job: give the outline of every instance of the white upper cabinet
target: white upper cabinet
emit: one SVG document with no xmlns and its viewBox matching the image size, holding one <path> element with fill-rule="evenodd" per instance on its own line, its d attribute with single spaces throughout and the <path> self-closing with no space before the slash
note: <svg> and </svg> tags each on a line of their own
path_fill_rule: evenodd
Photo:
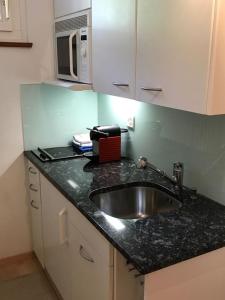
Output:
<svg viewBox="0 0 225 300">
<path fill-rule="evenodd" d="M 209 115 L 225 114 L 225 87 L 224 83 L 225 73 L 225 0 L 191 0 L 187 1 L 173 0 L 126 0 L 122 1 L 114 0 L 92 0 L 93 18 L 93 82 L 94 88 L 97 92 L 130 98 L 158 105 Z"/>
<path fill-rule="evenodd" d="M 225 54 L 224 56 L 225 50 L 225 0 L 216 0 L 215 3 L 215 15 L 213 32 L 212 37 L 211 55 L 210 66 L 210 72 L 208 92 L 207 114 L 212 115 L 225 114 L 225 86 L 224 82 L 225 74 Z"/>
<path fill-rule="evenodd" d="M 173 0 L 138 0 L 137 43 L 137 99 L 143 101 L 159 105 L 190 111 L 201 113 L 206 113 L 206 103 L 207 99 L 210 61 L 211 52 L 212 34 L 214 11 L 214 1 L 210 0 L 191 0 L 187 1 Z"/>
<path fill-rule="evenodd" d="M 91 8 L 91 0 L 54 0 L 54 6 L 55 14 L 55 18 L 57 18 L 70 14 L 81 11 L 87 9 Z"/>
<path fill-rule="evenodd" d="M 209 115 L 225 114 L 225 85 L 223 84 L 225 75 L 225 1 L 221 0 L 194 0 L 186 1 L 172 0 L 168 1 L 160 0 L 138 0 L 137 16 L 137 62 L 136 85 L 136 99 L 163 106 Z"/>
<path fill-rule="evenodd" d="M 136 0 L 126 0 L 122 1 L 116 0 L 93 0 L 92 3 L 93 48 L 93 86 L 95 91 L 118 96 L 130 98 L 135 98 L 135 62 L 136 40 Z"/>
</svg>

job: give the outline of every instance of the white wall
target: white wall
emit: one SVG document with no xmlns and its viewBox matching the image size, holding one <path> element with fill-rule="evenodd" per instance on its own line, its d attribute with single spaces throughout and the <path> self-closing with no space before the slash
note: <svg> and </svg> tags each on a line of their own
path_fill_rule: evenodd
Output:
<svg viewBox="0 0 225 300">
<path fill-rule="evenodd" d="M 23 142 L 21 121 L 20 100 L 20 83 L 31 82 L 37 82 L 44 78 L 50 79 L 52 75 L 53 57 L 52 43 L 53 13 L 52 0 L 27 0 L 27 16 L 28 40 L 34 43 L 33 49 L 4 48 L 0 48 L 0 258 L 16 255 L 20 253 L 31 251 L 30 239 L 29 216 L 25 186 L 25 182 L 23 152 Z"/>
</svg>

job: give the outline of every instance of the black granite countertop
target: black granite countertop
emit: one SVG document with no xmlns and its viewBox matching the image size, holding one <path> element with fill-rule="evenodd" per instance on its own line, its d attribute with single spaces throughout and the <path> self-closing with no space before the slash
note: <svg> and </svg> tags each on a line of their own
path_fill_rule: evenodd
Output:
<svg viewBox="0 0 225 300">
<path fill-rule="evenodd" d="M 109 188 L 115 185 L 128 185 L 136 182 L 144 184 L 156 184 L 168 189 L 171 193 L 175 192 L 171 183 L 157 173 L 149 169 L 138 169 L 132 160 L 124 159 L 120 162 L 109 163 L 98 165 L 91 163 L 85 158 L 54 162 L 47 162 L 43 163 L 30 152 L 25 152 L 25 155 L 74 206 L 100 231 L 111 244 L 121 252 L 128 261 L 134 265 L 141 274 L 147 274 L 155 271 L 183 261 L 220 248 L 225 246 L 225 207 L 201 195 L 194 194 L 191 190 L 184 188 L 181 199 L 183 206 L 175 211 L 158 214 L 152 217 L 140 220 L 133 220 L 115 219 L 120 222 L 112 222 L 112 218 L 107 218 L 95 205 L 89 198 L 90 192 L 105 187 Z"/>
</svg>

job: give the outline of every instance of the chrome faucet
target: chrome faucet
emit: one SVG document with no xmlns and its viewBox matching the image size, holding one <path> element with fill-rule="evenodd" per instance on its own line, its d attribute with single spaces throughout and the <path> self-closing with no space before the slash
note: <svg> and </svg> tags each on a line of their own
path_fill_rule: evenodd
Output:
<svg viewBox="0 0 225 300">
<path fill-rule="evenodd" d="M 165 171 L 161 170 L 155 166 L 153 164 L 149 163 L 147 158 L 142 156 L 138 159 L 137 164 L 137 168 L 142 169 L 144 169 L 148 167 L 153 170 L 155 171 L 163 177 L 167 178 L 172 184 L 174 184 L 176 189 L 178 189 L 182 188 L 183 184 L 183 178 L 184 168 L 183 163 L 179 162 L 174 163 L 173 166 L 173 175 L 172 177 L 168 175 L 167 174 Z"/>
<path fill-rule="evenodd" d="M 183 179 L 184 171 L 184 167 L 183 163 L 179 162 L 177 162 L 173 164 L 173 178 L 176 182 L 176 184 L 178 187 L 182 187 L 183 185 Z"/>
</svg>

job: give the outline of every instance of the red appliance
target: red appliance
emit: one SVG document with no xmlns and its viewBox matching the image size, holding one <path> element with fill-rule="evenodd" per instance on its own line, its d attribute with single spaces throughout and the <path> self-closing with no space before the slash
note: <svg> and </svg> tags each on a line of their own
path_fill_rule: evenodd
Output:
<svg viewBox="0 0 225 300">
<path fill-rule="evenodd" d="M 93 143 L 93 159 L 98 162 L 101 163 L 115 161 L 119 161 L 121 158 L 121 133 L 124 133 L 129 131 L 126 129 L 122 129 L 118 126 L 116 125 L 112 125 L 114 126 L 97 126 L 90 130 L 90 137 Z"/>
</svg>

